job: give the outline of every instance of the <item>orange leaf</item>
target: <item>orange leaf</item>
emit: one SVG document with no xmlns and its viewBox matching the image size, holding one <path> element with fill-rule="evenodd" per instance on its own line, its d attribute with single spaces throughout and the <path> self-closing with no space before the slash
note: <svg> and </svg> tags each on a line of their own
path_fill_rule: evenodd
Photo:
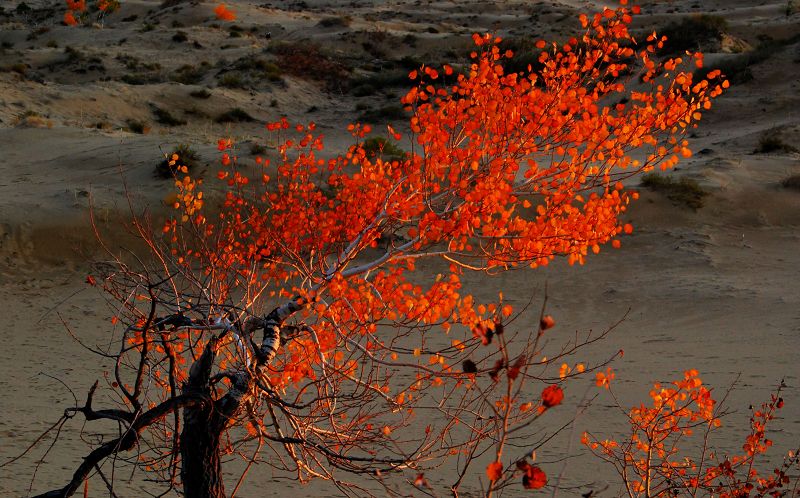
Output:
<svg viewBox="0 0 800 498">
<path fill-rule="evenodd" d="M 502 477 L 503 473 L 503 467 L 502 462 L 496 461 L 489 464 L 486 469 L 486 473 L 490 481 L 497 481 Z"/>
</svg>

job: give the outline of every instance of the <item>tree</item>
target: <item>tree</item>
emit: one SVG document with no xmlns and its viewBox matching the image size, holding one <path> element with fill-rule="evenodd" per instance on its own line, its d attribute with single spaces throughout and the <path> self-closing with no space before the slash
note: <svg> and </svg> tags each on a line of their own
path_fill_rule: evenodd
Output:
<svg viewBox="0 0 800 498">
<path fill-rule="evenodd" d="M 356 143 L 343 155 L 324 159 L 323 140 L 312 125 L 292 127 L 285 119 L 267 125 L 276 143 L 276 162 L 259 158 L 254 166 L 239 162 L 231 140 L 219 140 L 222 168 L 213 187 L 184 170 L 176 176 L 176 216 L 165 224 L 159 237 L 146 217 L 138 217 L 133 225 L 148 247 L 148 257 L 131 263 L 117 256 L 87 279 L 104 290 L 116 304 L 113 350 L 97 352 L 114 363 L 105 387 L 120 400 L 117 407 L 97 410 L 92 402 L 100 384 L 92 385 L 84 405 L 68 409 L 64 416 L 117 421 L 118 436 L 93 447 L 65 486 L 41 496 L 70 496 L 95 472 L 112 487 L 101 466 L 126 463 L 147 471 L 168 489 L 181 485 L 186 497 L 224 497 L 221 457 L 239 454 L 247 463 L 237 487 L 253 465 L 265 463 L 301 478 L 327 478 L 345 494 L 363 495 L 370 490 L 340 480 L 338 472 L 362 474 L 387 487 L 386 474 L 408 468 L 417 473 L 416 486 L 427 487 L 423 469 L 449 456 L 459 456 L 454 495 L 478 457 L 493 454 L 485 473 L 485 494 L 513 484 L 535 489 L 548 483 L 545 472 L 522 455 L 509 455 L 512 442 L 534 449 L 550 439 L 535 422 L 562 401 L 566 379 L 607 366 L 565 363 L 576 351 L 606 335 L 592 333 L 558 341 L 555 354 L 543 354 L 552 320 L 543 309 L 532 332 L 512 321 L 519 313 L 501 293 L 494 302 L 478 303 L 462 286 L 462 276 L 473 271 L 487 274 L 546 265 L 558 256 L 577 264 L 633 228 L 618 219 L 636 193 L 625 190 L 622 180 L 660 165 L 664 170 L 691 153 L 681 138 L 727 84 L 716 70 L 699 82 L 684 66 L 703 61 L 698 53 L 656 62 L 653 55 L 664 40 L 652 35 L 638 45 L 626 27 L 638 9 L 623 7 L 580 19 L 585 33 L 562 44 L 537 43 L 538 68 L 506 73 L 503 64 L 515 54 L 499 50 L 499 37 L 474 34 L 475 52 L 465 69 L 422 67 L 408 76 L 417 84 L 401 99 L 410 114 L 410 151 L 401 158 L 366 152 L 362 141 L 373 131 L 366 123 L 349 126 Z M 431 281 L 414 272 L 419 264 L 438 265 Z M 400 140 L 402 135 L 389 126 L 388 140 Z"/>
<path fill-rule="evenodd" d="M 120 7 L 119 0 L 97 0 L 87 5 L 87 0 L 66 0 L 67 9 L 63 18 L 64 23 L 70 26 L 76 26 L 83 23 L 90 23 L 95 20 L 102 23 L 106 15 L 109 15 L 117 11 Z"/>
<path fill-rule="evenodd" d="M 723 498 L 758 496 L 796 496 L 800 482 L 800 478 L 792 474 L 800 464 L 800 448 L 789 451 L 780 464 L 768 473 L 760 473 L 757 460 L 774 444 L 767 436 L 767 427 L 785 403 L 780 395 L 784 382 L 758 410 L 751 406 L 750 430 L 745 439 L 741 455 L 727 455 L 714 447 L 711 436 L 721 425 L 721 419 L 726 413 L 712 396 L 712 391 L 704 385 L 696 369 L 684 372 L 684 378 L 667 384 L 656 383 L 650 393 L 652 407 L 641 405 L 630 409 L 628 416 L 630 423 L 630 435 L 622 440 L 600 439 L 585 433 L 582 440 L 595 455 L 613 466 L 622 479 L 628 497 L 683 496 L 717 496 Z M 703 440 L 692 445 L 690 439 L 698 434 Z M 686 450 L 685 446 L 696 447 L 694 454 Z"/>
</svg>

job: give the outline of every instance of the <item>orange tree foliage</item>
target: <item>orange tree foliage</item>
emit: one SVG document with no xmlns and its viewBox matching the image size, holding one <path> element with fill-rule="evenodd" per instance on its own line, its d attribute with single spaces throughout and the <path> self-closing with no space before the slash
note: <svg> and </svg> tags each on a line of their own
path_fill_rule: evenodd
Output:
<svg viewBox="0 0 800 498">
<path fill-rule="evenodd" d="M 67 10 L 64 15 L 64 23 L 70 26 L 74 26 L 83 23 L 91 22 L 93 17 L 100 22 L 105 16 L 119 10 L 120 4 L 118 0 L 97 0 L 88 5 L 86 0 L 66 0 Z"/>
<path fill-rule="evenodd" d="M 111 14 L 119 10 L 121 4 L 119 0 L 94 0 L 91 5 L 87 5 L 87 0 L 65 0 L 67 9 L 63 18 L 64 23 L 70 26 L 75 26 L 84 23 L 90 22 L 93 18 L 101 22 L 105 15 Z M 219 4 L 214 8 L 214 13 L 217 19 L 228 21 L 232 21 L 236 19 L 236 14 L 224 4 Z"/>
<path fill-rule="evenodd" d="M 531 446 L 533 423 L 564 400 L 563 380 L 583 372 L 597 371 L 606 365 L 563 365 L 558 376 L 546 369 L 597 338 L 565 339 L 559 352 L 544 358 L 542 338 L 555 321 L 542 312 L 537 334 L 512 333 L 506 329 L 517 311 L 503 294 L 480 303 L 462 283 L 466 273 L 493 275 L 506 270 L 547 265 L 557 256 L 577 264 L 633 228 L 618 221 L 635 194 L 624 189 L 623 179 L 655 167 L 667 168 L 690 154 L 683 136 L 726 85 L 718 70 L 695 82 L 691 66 L 702 62 L 699 53 L 660 61 L 654 55 L 663 41 L 653 34 L 639 44 L 627 29 L 636 8 L 623 7 L 580 18 L 585 33 L 562 44 L 536 44 L 541 70 L 507 74 L 502 63 L 514 54 L 498 49 L 499 37 L 474 34 L 475 51 L 465 70 L 424 66 L 408 75 L 416 84 L 401 100 L 412 115 L 409 125 L 410 152 L 400 158 L 368 153 L 360 142 L 373 131 L 366 123 L 348 127 L 356 142 L 344 155 L 328 156 L 314 124 L 292 126 L 285 118 L 268 125 L 277 154 L 250 165 L 239 162 L 231 140 L 221 140 L 222 170 L 208 183 L 182 172 L 176 177 L 178 215 L 163 226 L 164 243 L 151 236 L 144 224 L 137 225 L 159 264 L 139 273 L 122 264 L 97 280 L 120 304 L 117 316 L 124 346 L 109 384 L 131 410 L 168 412 L 165 403 L 181 398 L 179 385 L 213 363 L 217 373 L 208 377 L 220 400 L 236 401 L 221 451 L 242 455 L 251 465 L 260 462 L 264 444 L 277 455 L 270 463 L 299 476 L 332 479 L 334 469 L 376 474 L 409 467 L 419 470 L 442 457 L 459 455 L 459 485 L 472 461 L 489 454 L 487 494 L 513 484 L 536 490 L 548 483 L 545 471 L 508 452 L 509 441 Z M 153 426 L 136 464 L 161 473 L 165 482 L 176 483 L 180 418 L 174 415 Z M 429 279 L 414 270 L 421 264 L 434 271 Z M 253 330 L 264 326 L 264 339 L 258 345 Z M 389 126 L 390 141 L 404 136 Z"/>
<path fill-rule="evenodd" d="M 583 441 L 595 455 L 612 464 L 623 479 L 628 495 L 632 497 L 681 496 L 717 496 L 723 498 L 732 498 L 752 496 L 795 496 L 799 482 L 797 476 L 791 477 L 799 462 L 797 450 L 789 452 L 782 464 L 767 474 L 760 474 L 755 461 L 773 445 L 766 433 L 767 426 L 784 404 L 779 388 L 769 401 L 753 411 L 750 421 L 750 430 L 742 447 L 742 455 L 720 455 L 711 445 L 709 435 L 720 426 L 721 413 L 709 389 L 704 386 L 696 370 L 685 371 L 683 379 L 667 385 L 657 383 L 650 392 L 652 407 L 641 405 L 630 410 L 629 417 L 631 429 L 630 436 L 622 440 L 601 440 L 584 433 Z M 685 446 L 697 447 L 695 456 L 688 456 Z M 692 435 L 700 435 L 701 441 L 691 442 Z"/>
</svg>

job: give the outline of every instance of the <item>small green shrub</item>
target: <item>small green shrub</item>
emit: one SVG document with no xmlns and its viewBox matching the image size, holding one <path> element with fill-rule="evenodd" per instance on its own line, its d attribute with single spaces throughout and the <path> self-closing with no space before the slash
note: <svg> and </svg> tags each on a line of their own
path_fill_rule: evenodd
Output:
<svg viewBox="0 0 800 498">
<path fill-rule="evenodd" d="M 666 176 L 651 172 L 642 176 L 641 185 L 653 191 L 662 193 L 675 204 L 688 207 L 694 210 L 700 209 L 704 204 L 704 199 L 709 193 L 707 190 L 703 189 L 697 181 L 689 178 L 682 178 L 676 182 L 671 176 Z"/>
<path fill-rule="evenodd" d="M 245 83 L 241 75 L 237 73 L 230 72 L 221 76 L 218 81 L 219 86 L 227 88 L 237 89 L 241 89 L 246 87 Z"/>
<path fill-rule="evenodd" d="M 401 160 L 405 158 L 406 152 L 395 144 L 382 137 L 375 137 L 365 140 L 362 146 L 368 158 L 373 159 L 377 157 L 380 157 L 385 160 Z"/>
</svg>

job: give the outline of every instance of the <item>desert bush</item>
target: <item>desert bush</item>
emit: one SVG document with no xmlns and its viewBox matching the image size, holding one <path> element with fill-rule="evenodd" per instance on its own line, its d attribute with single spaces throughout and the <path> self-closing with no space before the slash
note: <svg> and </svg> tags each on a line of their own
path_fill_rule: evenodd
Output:
<svg viewBox="0 0 800 498">
<path fill-rule="evenodd" d="M 365 96 L 372 95 L 378 91 L 389 88 L 395 88 L 407 86 L 410 81 L 408 76 L 409 71 L 405 69 L 397 70 L 384 70 L 368 75 L 351 77 L 348 82 L 351 93 L 355 96 Z M 417 65 L 414 69 L 419 68 Z"/>
<path fill-rule="evenodd" d="M 177 31 L 177 32 L 173 34 L 172 38 L 171 38 L 173 42 L 179 43 L 183 43 L 188 41 L 188 36 L 186 32 L 182 31 Z"/>
<path fill-rule="evenodd" d="M 241 74 L 233 72 L 229 72 L 222 75 L 218 80 L 219 86 L 232 89 L 241 89 L 246 88 L 246 84 Z"/>
<path fill-rule="evenodd" d="M 277 56 L 277 65 L 285 72 L 299 78 L 323 82 L 328 90 L 342 91 L 346 88 L 351 69 L 341 61 L 328 54 L 316 43 L 306 40 L 295 42 L 283 42 L 270 44 L 268 50 Z"/>
<path fill-rule="evenodd" d="M 800 190 L 800 174 L 796 174 L 788 176 L 781 181 L 781 186 L 784 188 L 796 190 Z"/>
<path fill-rule="evenodd" d="M 385 160 L 402 160 L 406 155 L 406 151 L 397 146 L 394 142 L 388 140 L 382 137 L 373 137 L 364 141 L 362 146 L 368 158 L 373 159 L 380 157 Z"/>
<path fill-rule="evenodd" d="M 709 193 L 707 190 L 703 189 L 696 180 L 688 178 L 681 178 L 677 181 L 670 176 L 658 174 L 653 172 L 643 175 L 641 181 L 641 185 L 653 191 L 661 193 L 677 205 L 688 207 L 694 210 L 702 208 L 704 204 L 704 199 Z"/>
<path fill-rule="evenodd" d="M 349 26 L 352 20 L 349 16 L 331 16 L 322 18 L 318 23 L 318 26 L 325 28 L 344 28 Z"/>
<path fill-rule="evenodd" d="M 201 99 L 207 99 L 211 97 L 212 93 L 208 90 L 204 88 L 203 88 L 191 91 L 189 95 L 194 98 Z"/>
<path fill-rule="evenodd" d="M 21 63 L 15 63 L 2 67 L 2 70 L 6 72 L 13 72 L 18 74 L 24 77 L 27 73 L 29 69 L 29 65 L 19 62 Z"/>
<path fill-rule="evenodd" d="M 116 58 L 125 68 L 131 72 L 123 75 L 119 80 L 132 85 L 142 85 L 159 83 L 164 81 L 165 79 L 161 71 L 162 69 L 161 65 L 156 62 L 145 62 L 137 57 L 125 54 L 119 54 Z"/>
<path fill-rule="evenodd" d="M 197 167 L 200 162 L 200 157 L 196 151 L 188 144 L 179 144 L 156 165 L 155 172 L 156 176 L 162 178 L 174 178 L 182 174 L 187 174 Z"/>
<path fill-rule="evenodd" d="M 781 130 L 777 128 L 773 128 L 768 130 L 767 130 L 760 135 L 758 143 L 754 153 L 761 153 L 784 152 L 789 153 L 794 152 L 798 152 L 797 148 L 785 142 L 781 135 Z"/>
<path fill-rule="evenodd" d="M 150 127 L 144 122 L 136 120 L 131 119 L 126 122 L 127 127 L 131 132 L 139 134 L 145 134 L 150 131 Z"/>
<path fill-rule="evenodd" d="M 717 69 L 721 71 L 725 77 L 735 84 L 741 84 L 750 81 L 754 78 L 754 72 L 752 67 L 768 59 L 787 46 L 800 41 L 800 35 L 796 35 L 788 38 L 779 40 L 771 39 L 762 40 L 757 47 L 753 50 L 745 52 L 724 58 L 715 64 L 709 64 L 695 71 L 696 76 L 700 78 L 704 77 L 710 72 Z"/>
<path fill-rule="evenodd" d="M 178 68 L 170 77 L 171 80 L 182 84 L 189 85 L 197 84 L 202 81 L 211 66 L 207 61 L 203 61 L 199 66 L 188 65 L 184 65 Z"/>
<path fill-rule="evenodd" d="M 278 83 L 283 81 L 281 68 L 273 62 L 269 61 L 262 57 L 255 55 L 249 55 L 240 58 L 230 64 L 225 64 L 220 73 L 219 85 L 231 88 L 259 88 L 265 80 L 274 83 Z"/>
<path fill-rule="evenodd" d="M 408 115 L 401 105 L 388 105 L 369 109 L 361 114 L 358 119 L 363 122 L 370 123 L 385 123 L 399 120 L 406 119 Z"/>
<path fill-rule="evenodd" d="M 268 150 L 267 147 L 256 142 L 252 142 L 250 146 L 250 154 L 254 156 L 257 156 L 265 154 Z"/>
<path fill-rule="evenodd" d="M 727 32 L 728 28 L 727 21 L 719 16 L 703 14 L 687 16 L 678 22 L 673 22 L 656 32 L 660 35 L 668 37 L 661 51 L 666 55 L 681 54 L 686 51 L 704 50 L 715 51 L 719 49 L 719 44 L 723 34 Z"/>
<path fill-rule="evenodd" d="M 242 109 L 237 107 L 229 110 L 221 114 L 215 118 L 215 122 L 220 123 L 227 123 L 250 122 L 257 121 L 251 115 Z"/>
<path fill-rule="evenodd" d="M 52 128 L 53 124 L 52 120 L 45 116 L 44 116 L 37 112 L 32 110 L 28 110 L 16 117 L 15 122 L 15 126 L 23 128 Z"/>
<path fill-rule="evenodd" d="M 158 123 L 168 126 L 181 126 L 187 124 L 187 121 L 176 117 L 171 114 L 171 112 L 166 109 L 153 105 L 152 107 L 152 111 Z"/>
</svg>

